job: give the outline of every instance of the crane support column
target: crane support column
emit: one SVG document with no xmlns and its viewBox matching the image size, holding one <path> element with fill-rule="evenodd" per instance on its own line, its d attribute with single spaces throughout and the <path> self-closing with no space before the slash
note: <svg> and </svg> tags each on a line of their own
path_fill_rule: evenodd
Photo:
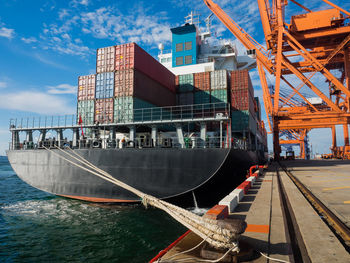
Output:
<svg viewBox="0 0 350 263">
<path fill-rule="evenodd" d="M 344 144 L 345 146 L 349 146 L 349 137 L 348 124 L 344 124 L 343 126 L 344 140 Z"/>
<path fill-rule="evenodd" d="M 350 48 L 345 48 L 344 51 L 344 64 L 345 82 L 346 82 L 345 84 L 348 90 L 349 89 L 350 91 Z M 350 99 L 349 96 L 346 102 L 348 110 L 349 112 L 350 110 Z"/>
<path fill-rule="evenodd" d="M 274 116 L 273 119 L 273 138 L 274 156 L 274 160 L 279 160 L 280 158 L 280 152 L 279 135 L 278 119 L 279 118 Z"/>
<path fill-rule="evenodd" d="M 337 146 L 336 137 L 336 129 L 334 124 L 332 127 L 332 152 L 334 153 Z"/>
</svg>

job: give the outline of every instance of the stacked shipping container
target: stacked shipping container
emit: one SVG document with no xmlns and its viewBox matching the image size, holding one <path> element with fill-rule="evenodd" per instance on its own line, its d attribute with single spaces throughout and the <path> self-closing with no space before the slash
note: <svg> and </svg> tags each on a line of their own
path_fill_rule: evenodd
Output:
<svg viewBox="0 0 350 263">
<path fill-rule="evenodd" d="M 116 47 L 113 46 L 109 47 L 101 48 L 97 49 L 97 53 L 96 70 L 97 73 L 108 72 L 113 72 L 115 69 L 115 48 Z"/>
<path fill-rule="evenodd" d="M 236 131 L 249 130 L 255 133 L 257 128 L 257 124 L 255 110 L 254 90 L 252 84 L 249 74 L 248 70 L 241 70 L 237 71 L 231 71 L 231 83 L 230 88 L 232 116 L 231 115 L 232 127 L 232 131 Z"/>
<path fill-rule="evenodd" d="M 141 48 L 134 43 L 130 43 L 116 46 L 101 48 L 97 50 L 96 63 L 96 75 L 83 76 L 79 77 L 78 102 L 78 116 L 88 116 L 86 123 L 83 117 L 83 123 L 93 124 L 93 122 L 104 123 L 108 123 L 125 120 L 132 121 L 133 117 L 131 112 L 135 109 L 142 107 L 167 106 L 172 106 L 176 104 L 175 87 L 175 76 L 167 69 Z M 120 118 L 126 113 L 127 118 Z M 90 102 L 81 102 L 88 99 Z"/>
<path fill-rule="evenodd" d="M 174 87 L 175 80 L 175 76 L 166 68 L 145 51 L 141 48 L 135 43 L 126 44 L 115 46 L 115 70 L 136 69 L 140 71 L 154 80 L 160 83 L 164 87 L 173 92 L 175 92 L 175 85 Z"/>
<path fill-rule="evenodd" d="M 114 100 L 114 121 L 117 122 L 128 122 L 146 120 L 150 119 L 150 112 L 146 110 L 135 111 L 135 110 L 140 109 L 149 109 L 154 107 L 156 106 L 152 104 L 144 101 L 135 97 L 129 96 L 125 97 L 116 97 Z"/>
<path fill-rule="evenodd" d="M 135 69 L 129 69 L 125 70 L 120 70 L 115 72 L 115 82 L 114 86 L 115 90 L 115 97 L 127 97 L 129 96 L 138 98 L 155 105 L 160 106 L 170 106 L 175 105 L 175 94 L 167 89 L 158 82 L 150 78 L 143 73 Z"/>
<path fill-rule="evenodd" d="M 94 75 L 88 75 L 86 76 L 80 76 L 78 79 L 78 91 L 77 98 L 78 96 L 77 115 L 77 121 L 78 123 L 80 118 L 81 118 L 84 124 L 88 124 L 89 125 L 94 123 L 94 108 L 95 88 L 96 76 Z"/>
<path fill-rule="evenodd" d="M 176 76 L 177 98 L 177 105 L 197 104 L 218 103 L 228 103 L 228 74 L 226 70 L 217 70 L 219 71 L 196 73 L 192 74 L 188 74 Z"/>
<path fill-rule="evenodd" d="M 193 74 L 184 74 L 186 75 L 182 75 L 176 76 L 175 82 L 176 86 L 177 94 L 177 105 L 192 105 L 194 102 L 194 93 L 193 95 L 194 87 L 194 81 Z"/>
<path fill-rule="evenodd" d="M 96 70 L 97 74 L 79 77 L 78 100 L 78 119 L 80 115 L 84 124 L 119 122 L 130 122 L 140 120 L 146 111 L 136 110 L 146 108 L 150 110 L 156 107 L 163 106 L 220 103 L 230 103 L 232 108 L 232 131 L 238 131 L 252 129 L 256 129 L 255 112 L 257 112 L 259 121 L 261 112 L 258 100 L 254 99 L 254 92 L 248 70 L 234 71 L 230 72 L 223 70 L 181 75 L 176 77 L 161 64 L 134 43 L 111 47 L 101 48 L 97 50 Z M 135 110 L 139 115 L 135 117 Z"/>
<path fill-rule="evenodd" d="M 219 103 L 223 102 L 224 103 L 228 103 L 228 86 L 229 88 L 228 82 L 229 84 L 228 77 L 228 72 L 225 70 L 217 70 L 219 71 L 215 71 L 211 72 L 210 80 L 211 82 L 211 102 L 214 103 Z"/>
<path fill-rule="evenodd" d="M 113 102 L 113 98 L 107 98 L 105 99 L 96 99 L 95 104 L 95 123 L 112 123 L 113 121 L 114 106 Z"/>
<path fill-rule="evenodd" d="M 92 125 L 94 122 L 94 118 L 95 104 L 94 100 L 80 100 L 82 101 L 78 101 L 77 110 L 77 123 L 79 123 L 79 119 L 81 118 L 83 124 L 90 125 Z"/>
<path fill-rule="evenodd" d="M 95 98 L 97 99 L 101 99 L 112 98 L 114 94 L 114 73 L 112 72 L 104 72 L 106 73 L 101 73 L 96 75 L 96 89 Z"/>
<path fill-rule="evenodd" d="M 78 79 L 78 101 L 86 100 L 90 100 L 94 99 L 95 95 L 95 85 L 96 79 L 95 75 L 88 75 L 86 76 L 80 76 Z"/>
<path fill-rule="evenodd" d="M 210 72 L 203 72 L 201 73 L 195 73 L 193 74 L 194 92 L 194 104 L 207 104 L 211 102 L 210 95 Z M 200 109 L 202 108 L 201 106 Z"/>
<path fill-rule="evenodd" d="M 231 74 L 231 105 L 233 109 L 240 110 L 250 110 L 252 114 L 253 113 L 255 112 L 254 109 L 254 91 L 249 74 L 248 70 L 240 70 L 238 71 L 232 71 Z"/>
</svg>

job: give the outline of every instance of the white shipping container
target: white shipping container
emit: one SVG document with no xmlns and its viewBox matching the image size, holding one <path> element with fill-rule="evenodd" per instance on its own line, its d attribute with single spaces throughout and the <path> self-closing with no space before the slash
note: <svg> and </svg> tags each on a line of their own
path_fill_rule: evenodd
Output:
<svg viewBox="0 0 350 263">
<path fill-rule="evenodd" d="M 219 70 L 215 71 L 212 71 L 211 74 L 210 78 L 211 80 L 211 90 L 222 89 L 227 89 L 227 71 L 225 70 Z"/>
<path fill-rule="evenodd" d="M 109 47 L 101 48 L 97 49 L 97 60 L 96 67 L 97 73 L 108 72 L 113 72 L 115 69 L 115 46 L 113 46 Z"/>
</svg>

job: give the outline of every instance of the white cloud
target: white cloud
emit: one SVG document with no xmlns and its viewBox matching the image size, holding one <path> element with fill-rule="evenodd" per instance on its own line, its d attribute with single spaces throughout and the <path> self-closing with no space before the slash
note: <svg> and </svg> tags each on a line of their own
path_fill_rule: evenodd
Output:
<svg viewBox="0 0 350 263">
<path fill-rule="evenodd" d="M 57 25 L 51 25 L 50 27 L 43 30 L 44 34 L 41 37 L 41 46 L 46 50 L 50 49 L 59 53 L 64 54 L 82 56 L 86 56 L 92 52 L 88 46 L 83 45 L 81 41 L 72 40 L 68 33 L 71 29 L 72 24 L 76 22 L 74 17 L 73 19 L 74 21 L 69 21 L 62 26 L 57 28 Z"/>
<path fill-rule="evenodd" d="M 28 38 L 22 37 L 21 40 L 26 43 L 29 44 L 37 42 L 37 39 L 34 37 L 30 37 Z"/>
<path fill-rule="evenodd" d="M 6 88 L 7 86 L 7 82 L 1 81 L 0 82 L 0 90 L 2 88 Z"/>
<path fill-rule="evenodd" d="M 69 11 L 66 9 L 61 9 L 58 13 L 59 19 L 61 20 L 69 15 Z"/>
<path fill-rule="evenodd" d="M 78 87 L 67 84 L 59 84 L 61 85 L 53 86 L 47 86 L 48 90 L 48 93 L 53 94 L 76 94 L 77 92 L 77 88 Z"/>
<path fill-rule="evenodd" d="M 81 5 L 88 6 L 89 4 L 89 0 L 74 0 L 70 3 L 74 6 Z"/>
<path fill-rule="evenodd" d="M 40 92 L 33 91 L 22 91 L 24 92 L 9 93 L 5 94 L 0 92 L 0 102 L 1 100 L 0 108 L 5 109 L 24 111 L 28 112 L 32 112 L 42 114 L 71 114 L 75 112 L 75 108 L 68 104 L 64 98 Z"/>
<path fill-rule="evenodd" d="M 170 29 L 169 31 L 170 26 L 166 21 L 166 13 L 161 16 L 151 15 L 145 14 L 142 8 L 136 9 L 132 15 L 119 14 L 111 7 L 104 7 L 98 9 L 93 12 L 88 12 L 81 15 L 82 28 L 82 32 L 92 35 L 97 38 L 108 39 L 116 41 L 120 43 L 131 42 L 137 42 L 151 45 L 160 43 L 161 42 L 170 42 L 171 36 Z"/>
<path fill-rule="evenodd" d="M 60 64 L 47 58 L 43 56 L 38 53 L 35 53 L 30 55 L 41 62 L 56 68 L 67 70 L 67 66 Z"/>
<path fill-rule="evenodd" d="M 14 29 L 7 28 L 3 26 L 3 27 L 0 28 L 0 37 L 4 37 L 10 39 L 12 39 L 14 37 L 15 33 Z"/>
</svg>

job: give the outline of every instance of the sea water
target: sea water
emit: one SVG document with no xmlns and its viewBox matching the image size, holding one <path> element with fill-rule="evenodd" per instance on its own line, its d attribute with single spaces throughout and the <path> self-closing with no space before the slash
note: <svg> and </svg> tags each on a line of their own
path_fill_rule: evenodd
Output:
<svg viewBox="0 0 350 263">
<path fill-rule="evenodd" d="M 187 230 L 165 213 L 157 209 L 151 208 L 146 209 L 140 205 L 121 206 L 117 205 L 101 205 L 55 196 L 36 189 L 28 185 L 19 179 L 11 167 L 6 157 L 0 157 L 0 262 L 147 262 L 181 235 Z"/>
</svg>

